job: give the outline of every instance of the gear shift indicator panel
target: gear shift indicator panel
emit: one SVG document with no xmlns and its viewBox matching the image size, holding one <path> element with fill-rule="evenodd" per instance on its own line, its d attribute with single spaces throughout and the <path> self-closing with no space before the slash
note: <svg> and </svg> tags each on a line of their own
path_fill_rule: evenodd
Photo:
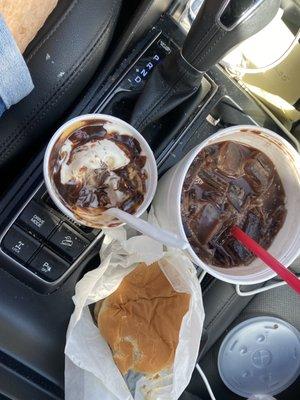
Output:
<svg viewBox="0 0 300 400">
<path fill-rule="evenodd" d="M 130 123 L 131 114 L 138 97 L 153 71 L 165 58 L 170 53 L 174 51 L 176 47 L 173 42 L 162 34 L 160 32 L 157 38 L 146 48 L 139 58 L 116 86 L 111 95 L 104 104 L 99 105 L 94 111 L 116 116 Z"/>
<path fill-rule="evenodd" d="M 155 67 L 162 62 L 166 55 L 172 51 L 169 44 L 167 44 L 167 40 L 162 39 L 158 39 L 155 43 L 153 43 L 138 61 L 134 67 L 126 77 L 120 86 L 123 89 L 141 89 Z"/>
<path fill-rule="evenodd" d="M 140 69 L 142 70 L 136 69 L 137 74 L 134 79 L 134 82 L 138 84 L 145 78 L 146 78 L 149 73 L 160 60 L 160 56 L 157 54 L 155 54 L 152 59 L 152 60 L 147 63 L 144 68 Z M 131 82 L 131 80 L 132 79 L 128 78 L 128 81 Z"/>
</svg>

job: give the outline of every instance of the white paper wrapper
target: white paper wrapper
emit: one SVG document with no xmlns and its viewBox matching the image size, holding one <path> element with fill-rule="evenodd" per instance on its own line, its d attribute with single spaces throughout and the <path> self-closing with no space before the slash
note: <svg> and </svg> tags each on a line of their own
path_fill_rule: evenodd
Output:
<svg viewBox="0 0 300 400">
<path fill-rule="evenodd" d="M 171 400 L 178 399 L 188 384 L 195 366 L 199 348 L 204 318 L 204 313 L 201 290 L 194 267 L 190 261 L 182 252 L 175 250 L 163 252 L 163 247 L 157 242 L 144 236 L 137 236 L 126 240 L 126 229 L 119 228 L 109 232 L 110 238 L 106 237 L 100 254 L 102 262 L 98 268 L 89 272 L 78 282 L 73 300 L 75 305 L 75 309 L 71 317 L 67 333 L 65 352 L 65 400 Z M 162 371 L 159 379 L 150 379 L 141 375 L 134 374 L 125 380 L 115 364 L 109 347 L 100 334 L 94 323 L 88 306 L 106 297 L 116 290 L 124 277 L 133 270 L 137 263 L 144 262 L 148 265 L 158 260 L 162 270 L 176 291 L 189 293 L 191 297 L 189 310 L 183 318 L 179 336 L 179 342 L 176 350 L 173 371 Z"/>
</svg>

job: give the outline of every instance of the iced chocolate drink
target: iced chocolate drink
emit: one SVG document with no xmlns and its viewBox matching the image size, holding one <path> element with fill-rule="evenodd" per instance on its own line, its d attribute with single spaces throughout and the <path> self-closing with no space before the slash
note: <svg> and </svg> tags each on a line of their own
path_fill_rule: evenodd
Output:
<svg viewBox="0 0 300 400">
<path fill-rule="evenodd" d="M 71 210 L 76 218 L 93 227 L 103 212 L 108 208 L 117 207 L 133 215 L 143 202 L 146 189 L 147 173 L 145 169 L 146 157 L 143 153 L 139 142 L 130 133 L 111 122 L 103 120 L 80 121 L 80 126 L 72 127 L 72 132 L 65 132 L 57 141 L 52 150 L 49 161 L 49 173 L 51 181 L 61 200 L 66 207 Z"/>
<path fill-rule="evenodd" d="M 224 141 L 204 147 L 195 158 L 189 169 L 184 182 L 181 201 L 182 220 L 187 238 L 198 257 L 208 264 L 220 267 L 235 267 L 251 263 L 255 257 L 239 242 L 232 237 L 230 230 L 233 225 L 237 225 L 266 249 L 270 246 L 275 236 L 282 226 L 286 217 L 285 194 L 280 178 L 271 160 L 262 152 L 252 147 L 243 145 L 233 141 Z"/>
</svg>

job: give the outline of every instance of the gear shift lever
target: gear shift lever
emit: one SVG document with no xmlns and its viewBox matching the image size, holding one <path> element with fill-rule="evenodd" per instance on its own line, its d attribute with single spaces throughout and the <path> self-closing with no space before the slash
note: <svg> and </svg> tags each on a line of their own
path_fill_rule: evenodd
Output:
<svg viewBox="0 0 300 400">
<path fill-rule="evenodd" d="M 258 32 L 274 18 L 280 6 L 280 0 L 205 0 L 200 9 L 195 20 L 192 25 L 183 45 L 182 51 L 173 53 L 166 58 L 163 63 L 156 68 L 146 85 L 134 109 L 131 122 L 135 127 L 141 131 L 148 125 L 156 121 L 193 95 L 197 91 L 201 89 L 202 74 L 215 64 L 230 50 L 240 43 Z"/>
<path fill-rule="evenodd" d="M 228 0 L 224 1 L 216 0 L 207 0 L 203 4 L 194 21 L 183 45 L 182 54 L 185 59 L 199 71 L 207 71 L 210 67 L 216 63 L 230 50 L 243 41 L 259 31 L 264 27 L 275 17 L 280 5 L 280 1 L 274 0 Z"/>
</svg>

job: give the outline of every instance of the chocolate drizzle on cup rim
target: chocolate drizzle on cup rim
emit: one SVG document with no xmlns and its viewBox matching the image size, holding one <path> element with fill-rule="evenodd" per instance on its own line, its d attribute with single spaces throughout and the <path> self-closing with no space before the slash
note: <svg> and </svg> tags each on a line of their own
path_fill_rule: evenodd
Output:
<svg viewBox="0 0 300 400">
<path fill-rule="evenodd" d="M 76 219 L 87 225 L 96 227 L 101 225 L 101 216 L 104 211 L 112 207 L 116 207 L 134 215 L 144 200 L 148 176 L 145 166 L 147 160 L 137 139 L 130 134 L 124 127 L 109 121 L 97 119 L 79 121 L 74 125 L 69 126 L 61 135 L 53 146 L 49 159 L 49 174 L 52 185 L 61 202 L 73 213 Z"/>
</svg>

